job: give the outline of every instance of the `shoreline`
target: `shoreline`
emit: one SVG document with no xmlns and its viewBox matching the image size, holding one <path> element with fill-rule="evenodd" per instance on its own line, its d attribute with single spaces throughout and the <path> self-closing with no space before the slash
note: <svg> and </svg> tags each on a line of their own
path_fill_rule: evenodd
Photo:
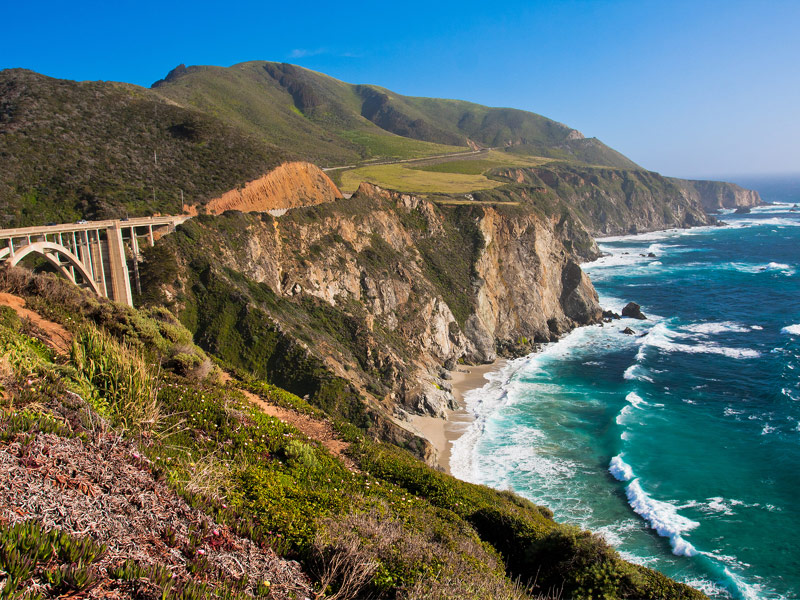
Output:
<svg viewBox="0 0 800 600">
<path fill-rule="evenodd" d="M 464 434 L 468 427 L 475 419 L 467 409 L 464 396 L 469 391 L 483 387 L 489 381 L 484 377 L 488 373 L 500 370 L 508 363 L 507 359 L 498 359 L 491 363 L 474 366 L 466 365 L 457 365 L 456 370 L 451 372 L 452 378 L 450 382 L 452 386 L 452 392 L 458 406 L 456 410 L 448 410 L 446 419 L 429 416 L 413 415 L 411 419 L 412 425 L 432 444 L 436 451 L 436 466 L 451 474 L 450 465 L 451 450 L 453 442 Z"/>
</svg>

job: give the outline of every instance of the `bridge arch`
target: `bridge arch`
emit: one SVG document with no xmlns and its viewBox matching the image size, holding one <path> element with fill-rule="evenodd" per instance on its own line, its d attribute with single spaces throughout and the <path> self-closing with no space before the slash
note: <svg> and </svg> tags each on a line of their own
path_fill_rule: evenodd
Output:
<svg viewBox="0 0 800 600">
<path fill-rule="evenodd" d="M 71 266 L 77 271 L 95 294 L 99 296 L 104 296 L 104 295 L 89 271 L 79 258 L 62 245 L 52 242 L 40 241 L 25 246 L 16 251 L 8 262 L 10 266 L 15 266 L 23 259 L 27 256 L 34 253 L 43 257 L 74 283 L 76 283 L 64 264 L 56 256 L 62 256 L 67 262 Z"/>
</svg>

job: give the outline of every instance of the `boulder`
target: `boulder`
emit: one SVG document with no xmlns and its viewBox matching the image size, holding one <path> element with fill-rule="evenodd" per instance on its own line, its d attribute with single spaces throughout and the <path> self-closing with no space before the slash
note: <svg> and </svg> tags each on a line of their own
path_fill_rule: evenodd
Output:
<svg viewBox="0 0 800 600">
<path fill-rule="evenodd" d="M 622 333 L 628 335 L 634 335 L 635 333 L 636 332 L 629 327 L 626 327 L 623 331 L 622 329 Z"/>
<path fill-rule="evenodd" d="M 644 320 L 648 318 L 641 312 L 641 306 L 634 302 L 630 302 L 622 309 L 622 317 L 635 318 L 633 319 Z"/>
</svg>

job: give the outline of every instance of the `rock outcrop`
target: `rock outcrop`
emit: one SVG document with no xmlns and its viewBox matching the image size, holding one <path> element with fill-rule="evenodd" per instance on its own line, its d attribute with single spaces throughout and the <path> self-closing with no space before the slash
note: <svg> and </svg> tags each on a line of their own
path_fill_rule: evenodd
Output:
<svg viewBox="0 0 800 600">
<path fill-rule="evenodd" d="M 700 204 L 704 210 L 712 212 L 722 208 L 753 207 L 764 203 L 757 191 L 745 189 L 737 184 L 717 181 L 672 179 L 675 184 L 682 189 L 687 198 Z"/>
<path fill-rule="evenodd" d="M 274 344 L 264 351 L 264 333 L 258 333 L 257 313 L 284 337 L 300 340 L 303 350 L 368 398 L 386 415 L 394 415 L 398 406 L 409 412 L 440 416 L 454 406 L 450 385 L 442 375 L 442 365 L 453 366 L 459 359 L 475 363 L 490 362 L 507 349 L 530 353 L 538 342 L 550 341 L 578 325 L 599 322 L 603 316 L 594 289 L 566 243 L 569 229 L 558 220 L 518 206 L 488 205 L 441 206 L 417 196 L 387 191 L 364 183 L 352 198 L 291 211 L 278 218 L 229 212 L 218 217 L 202 216 L 187 223 L 164 243 L 180 266 L 178 277 L 162 283 L 165 294 L 186 317 L 201 346 L 230 348 L 227 359 L 236 364 L 263 363 L 266 376 L 280 358 L 259 352 L 277 352 Z M 233 327 L 240 342 L 225 341 Z"/>
<path fill-rule="evenodd" d="M 570 214 L 572 222 L 580 224 L 583 230 L 595 236 L 630 234 L 669 228 L 714 224 L 715 220 L 706 213 L 696 196 L 691 195 L 674 181 L 655 173 L 642 170 L 583 167 L 575 165 L 559 165 L 524 168 L 501 168 L 492 172 L 493 177 L 510 182 L 509 186 L 475 194 L 475 198 L 488 199 L 499 194 L 510 195 L 549 214 L 558 215 Z M 593 241 L 576 234 L 574 250 L 585 259 L 597 256 Z"/>
<path fill-rule="evenodd" d="M 209 201 L 201 208 L 194 206 L 185 208 L 186 213 L 196 215 L 200 209 L 209 214 L 220 214 L 228 210 L 236 210 L 244 212 L 262 212 L 308 206 L 332 201 L 342 197 L 341 193 L 328 176 L 317 166 L 307 162 L 286 162 L 259 178 Z"/>
</svg>

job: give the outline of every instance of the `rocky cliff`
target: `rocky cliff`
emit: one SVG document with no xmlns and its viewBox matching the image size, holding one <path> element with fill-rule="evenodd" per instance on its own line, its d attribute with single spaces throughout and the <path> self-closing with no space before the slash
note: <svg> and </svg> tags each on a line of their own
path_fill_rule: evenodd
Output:
<svg viewBox="0 0 800 600">
<path fill-rule="evenodd" d="M 280 218 L 229 212 L 217 217 L 203 216 L 186 223 L 154 249 L 142 269 L 149 288 L 161 290 L 157 301 L 174 305 L 199 342 L 232 363 L 268 377 L 299 394 L 324 395 L 317 386 L 302 384 L 301 375 L 325 371 L 367 402 L 368 421 L 401 424 L 405 411 L 442 416 L 453 401 L 444 367 L 452 368 L 456 361 L 487 362 L 501 353 L 528 353 L 537 342 L 550 341 L 576 326 L 598 321 L 601 315 L 595 291 L 565 244 L 568 230 L 558 221 L 525 207 L 486 203 L 443 207 L 419 197 L 386 191 L 364 183 L 352 198 L 290 211 Z M 312 360 L 307 370 L 300 362 Z"/>
<path fill-rule="evenodd" d="M 534 205 L 547 214 L 568 214 L 588 232 L 595 236 L 631 234 L 670 228 L 713 224 L 715 220 L 704 211 L 698 196 L 689 194 L 678 182 L 655 173 L 642 170 L 582 167 L 574 165 L 559 164 L 529 168 L 502 168 L 491 172 L 494 178 L 509 182 L 507 186 L 476 194 L 476 198 L 489 199 L 503 196 Z M 590 258 L 597 252 L 594 244 L 579 236 L 580 245 L 574 249 L 585 258 Z"/>
<path fill-rule="evenodd" d="M 682 189 L 686 197 L 699 204 L 707 211 L 712 212 L 722 208 L 754 207 L 763 203 L 757 191 L 745 189 L 736 184 L 726 182 L 702 180 L 691 180 L 671 179 L 678 187 Z"/>
<path fill-rule="evenodd" d="M 262 212 L 306 206 L 335 200 L 343 196 L 327 175 L 317 166 L 307 162 L 296 161 L 283 163 L 258 179 L 249 182 L 242 187 L 231 190 L 207 202 L 204 207 L 206 214 L 220 214 L 228 210 L 238 210 L 244 212 Z M 195 216 L 198 212 L 198 206 L 185 206 L 184 211 Z"/>
</svg>

